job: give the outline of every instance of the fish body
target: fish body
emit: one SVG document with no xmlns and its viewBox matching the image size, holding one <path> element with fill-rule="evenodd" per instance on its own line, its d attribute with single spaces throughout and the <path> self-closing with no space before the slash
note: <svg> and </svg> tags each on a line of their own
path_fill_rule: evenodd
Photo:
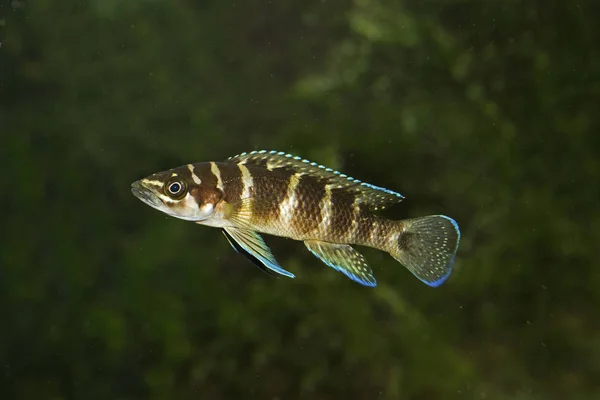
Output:
<svg viewBox="0 0 600 400">
<path fill-rule="evenodd" d="M 366 246 L 385 251 L 405 266 L 418 278 L 430 286 L 439 286 L 450 274 L 460 239 L 460 231 L 455 221 L 449 217 L 437 215 L 397 221 L 381 217 L 375 213 L 401 201 L 404 197 L 398 193 L 360 181 L 310 161 L 281 152 L 263 150 L 240 154 L 222 162 L 205 162 L 190 164 L 153 174 L 132 184 L 132 193 L 145 203 L 171 216 L 222 229 L 233 248 L 245 255 L 264 271 L 293 278 L 293 274 L 281 267 L 259 234 L 274 235 L 304 242 L 307 248 L 327 265 L 343 273 L 355 281 L 367 286 L 376 286 L 376 280 L 366 260 L 352 245 Z"/>
</svg>

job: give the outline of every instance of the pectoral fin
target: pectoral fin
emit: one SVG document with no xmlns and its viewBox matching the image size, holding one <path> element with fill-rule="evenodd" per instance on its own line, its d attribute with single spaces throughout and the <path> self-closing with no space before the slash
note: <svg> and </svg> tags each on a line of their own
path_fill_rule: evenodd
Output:
<svg viewBox="0 0 600 400">
<path fill-rule="evenodd" d="M 276 273 L 270 269 L 265 266 L 260 260 L 253 255 L 242 248 L 223 228 L 222 232 L 227 239 L 229 243 L 236 252 L 244 256 L 262 271 L 272 276 L 276 275 Z"/>
<path fill-rule="evenodd" d="M 225 235 L 232 246 L 237 252 L 244 255 L 262 270 L 271 274 L 274 272 L 292 278 L 296 277 L 293 274 L 281 268 L 268 247 L 260 235 L 253 231 L 244 229 L 228 227 L 223 229 Z"/>
<path fill-rule="evenodd" d="M 311 240 L 304 242 L 306 246 L 312 253 L 326 264 L 349 277 L 351 279 L 363 285 L 373 287 L 377 285 L 376 280 L 364 257 L 349 245 L 339 244 Z"/>
</svg>

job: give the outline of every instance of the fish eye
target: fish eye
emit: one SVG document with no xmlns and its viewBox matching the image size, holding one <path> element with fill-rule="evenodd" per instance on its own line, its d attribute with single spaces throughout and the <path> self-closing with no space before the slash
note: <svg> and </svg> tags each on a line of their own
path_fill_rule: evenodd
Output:
<svg viewBox="0 0 600 400">
<path fill-rule="evenodd" d="M 181 181 L 177 180 L 168 183 L 165 187 L 168 195 L 173 198 L 180 198 L 185 193 L 186 187 L 185 183 Z"/>
</svg>

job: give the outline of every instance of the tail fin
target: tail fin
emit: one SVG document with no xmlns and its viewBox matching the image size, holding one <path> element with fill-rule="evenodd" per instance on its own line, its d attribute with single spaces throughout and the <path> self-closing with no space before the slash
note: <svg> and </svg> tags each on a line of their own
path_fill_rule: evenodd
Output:
<svg viewBox="0 0 600 400">
<path fill-rule="evenodd" d="M 399 237 L 397 250 L 389 252 L 392 256 L 406 267 L 419 279 L 428 285 L 434 287 L 441 285 L 450 275 L 460 240 L 460 232 L 457 223 L 451 218 L 441 215 L 436 215 L 400 221 L 401 233 Z"/>
</svg>

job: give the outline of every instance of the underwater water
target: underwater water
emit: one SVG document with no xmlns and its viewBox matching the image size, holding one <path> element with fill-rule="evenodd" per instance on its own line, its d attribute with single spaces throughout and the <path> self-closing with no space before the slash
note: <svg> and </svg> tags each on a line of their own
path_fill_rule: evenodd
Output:
<svg viewBox="0 0 600 400">
<path fill-rule="evenodd" d="M 600 50 L 599 8 L 593 0 L 575 2 L 322 0 L 238 1 L 82 0 L 25 0 L 0 3 L 0 163 L 2 170 L 0 265 L 0 399 L 362 399 L 513 399 L 600 399 L 600 250 L 600 138 Z M 311 160 L 406 197 L 381 215 L 397 220 L 443 213 L 459 224 L 462 236 L 451 276 L 439 287 L 428 287 L 387 253 L 358 246 L 377 278 L 377 287 L 362 286 L 316 259 L 300 241 L 263 235 L 278 262 L 296 278 L 268 276 L 232 248 L 220 230 L 171 217 L 143 204 L 131 194 L 130 183 L 153 173 L 189 163 L 224 160 L 239 153 L 265 149 L 280 151 Z"/>
</svg>

